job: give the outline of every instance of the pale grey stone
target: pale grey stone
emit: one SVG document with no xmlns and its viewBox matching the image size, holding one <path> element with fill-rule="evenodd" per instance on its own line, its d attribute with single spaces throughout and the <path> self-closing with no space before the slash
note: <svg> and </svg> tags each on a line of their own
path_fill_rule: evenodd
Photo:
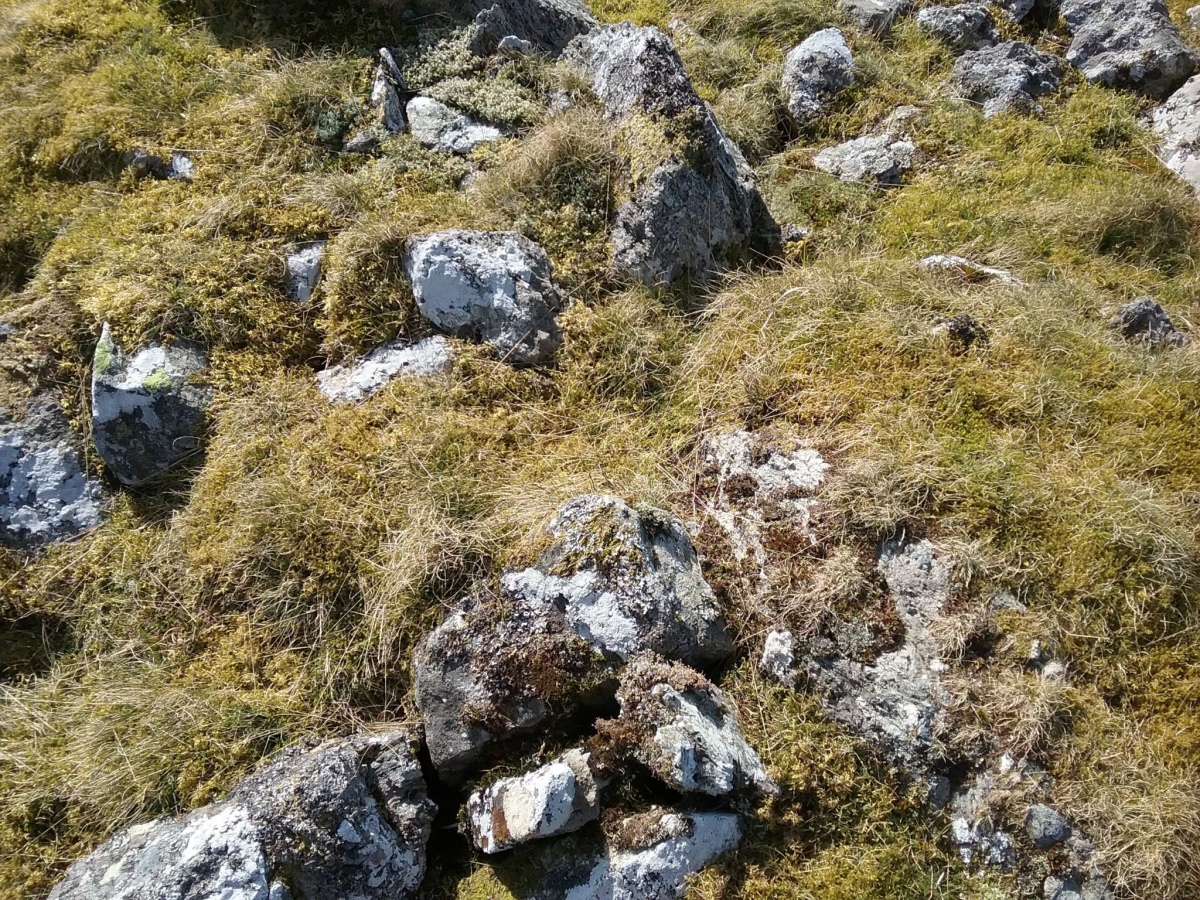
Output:
<svg viewBox="0 0 1200 900">
<path fill-rule="evenodd" d="M 989 8 L 984 3 L 965 3 L 953 6 L 935 6 L 920 10 L 915 19 L 921 30 L 945 44 L 956 53 L 979 49 L 996 44 L 999 39 Z"/>
<path fill-rule="evenodd" d="M 389 50 L 382 47 L 379 52 L 380 60 L 372 87 L 371 102 L 379 124 L 388 132 L 394 134 L 403 133 L 406 127 L 404 109 L 401 100 L 401 93 L 406 89 L 403 77 L 398 66 Z"/>
<path fill-rule="evenodd" d="M 475 53 L 486 54 L 503 48 L 505 41 L 511 39 L 529 48 L 553 57 L 559 56 L 572 39 L 596 28 L 598 23 L 585 3 L 580 0 L 468 0 L 465 6 L 468 13 L 475 15 L 471 46 Z"/>
<path fill-rule="evenodd" d="M 1186 14 L 1191 25 L 1194 28 L 1200 29 L 1200 5 L 1190 7 L 1186 10 Z"/>
<path fill-rule="evenodd" d="M 1019 285 L 1024 283 L 1018 277 L 1005 270 L 984 265 L 956 255 L 933 255 L 920 260 L 918 266 L 927 271 L 953 273 L 971 282 L 986 281 L 993 281 L 1005 284 Z"/>
<path fill-rule="evenodd" d="M 912 167 L 916 148 L 910 141 L 895 139 L 890 134 L 864 136 L 821 151 L 814 159 L 816 169 L 835 175 L 843 182 L 860 182 L 885 187 L 898 186 L 904 172 Z"/>
<path fill-rule="evenodd" d="M 320 276 L 321 264 L 326 244 L 322 241 L 299 248 L 288 255 L 286 260 L 287 282 L 287 294 L 290 299 L 297 302 L 307 302 L 312 296 Z"/>
<path fill-rule="evenodd" d="M 334 367 L 316 374 L 319 388 L 324 397 L 336 402 L 358 402 L 374 394 L 397 377 L 416 377 L 436 375 L 448 371 L 453 364 L 453 355 L 448 342 L 442 336 L 434 336 L 412 344 L 400 339 L 381 346 L 354 364 Z"/>
<path fill-rule="evenodd" d="M 406 109 L 409 127 L 413 136 L 426 148 L 438 151 L 466 155 L 482 143 L 493 143 L 504 138 L 504 133 L 496 127 L 478 122 L 431 97 L 416 97 L 409 101 Z"/>
<path fill-rule="evenodd" d="M 1036 0 L 995 0 L 995 5 L 999 7 L 1012 21 L 1020 23 L 1031 13 L 1036 5 Z"/>
<path fill-rule="evenodd" d="M 1010 42 L 965 53 L 957 60 L 951 74 L 951 82 L 961 93 L 963 98 L 981 105 L 985 116 L 990 117 L 1006 111 L 1028 112 L 1037 110 L 1036 99 L 1056 90 L 1062 78 L 1062 64 L 1058 58 L 1021 42 Z"/>
<path fill-rule="evenodd" d="M 769 632 L 764 642 L 764 648 L 759 664 L 759 670 L 775 681 L 787 687 L 794 687 L 798 676 L 794 638 L 791 632 L 786 630 L 774 630 Z"/>
<path fill-rule="evenodd" d="M 169 177 L 176 180 L 190 181 L 195 177 L 196 171 L 196 167 L 190 158 L 182 153 L 174 152 L 171 159 Z"/>
<path fill-rule="evenodd" d="M 890 31 L 900 17 L 912 7 L 912 0 L 839 0 L 839 5 L 843 12 L 862 29 L 880 34 Z"/>
<path fill-rule="evenodd" d="M 834 28 L 827 28 L 814 33 L 790 51 L 785 60 L 782 82 L 783 91 L 787 95 L 789 112 L 800 124 L 808 123 L 817 117 L 829 100 L 855 83 L 855 62 L 841 32 Z"/>
<path fill-rule="evenodd" d="M 1153 113 L 1153 128 L 1160 141 L 1159 156 L 1164 165 L 1191 187 L 1200 198 L 1200 74 L 1190 79 Z"/>
</svg>

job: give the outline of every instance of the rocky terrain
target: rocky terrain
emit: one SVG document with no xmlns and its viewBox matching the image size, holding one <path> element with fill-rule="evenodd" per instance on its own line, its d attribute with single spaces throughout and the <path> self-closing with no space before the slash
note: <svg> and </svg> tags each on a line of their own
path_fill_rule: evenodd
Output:
<svg viewBox="0 0 1200 900">
<path fill-rule="evenodd" d="M 1154 0 L 1019 0 L 941 4 L 919 0 L 294 0 L 0 0 L 0 896 L 60 900 L 656 900 L 717 897 L 1111 900 L 1200 898 L 1200 237 L 1200 8 Z"/>
</svg>

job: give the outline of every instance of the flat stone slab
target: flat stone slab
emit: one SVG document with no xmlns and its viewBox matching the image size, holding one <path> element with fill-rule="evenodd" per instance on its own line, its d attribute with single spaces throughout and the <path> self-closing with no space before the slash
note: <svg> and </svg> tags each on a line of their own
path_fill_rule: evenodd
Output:
<svg viewBox="0 0 1200 900">
<path fill-rule="evenodd" d="M 837 176 L 842 182 L 859 182 L 885 187 L 894 187 L 899 185 L 904 172 L 912 167 L 916 149 L 910 141 L 894 138 L 890 135 L 868 135 L 821 151 L 814 159 L 814 164 L 817 169 Z"/>
<path fill-rule="evenodd" d="M 362 401 L 380 390 L 393 380 L 400 377 L 427 377 L 449 371 L 453 363 L 453 355 L 449 344 L 444 337 L 434 336 L 413 344 L 400 340 L 383 345 L 353 364 L 333 367 L 317 374 L 319 389 L 326 398 L 334 402 L 349 403 Z"/>
<path fill-rule="evenodd" d="M 422 146 L 435 151 L 466 155 L 482 143 L 493 143 L 503 139 L 506 135 L 499 128 L 479 122 L 430 97 L 417 97 L 409 101 L 406 108 L 408 125 L 412 135 Z"/>
</svg>

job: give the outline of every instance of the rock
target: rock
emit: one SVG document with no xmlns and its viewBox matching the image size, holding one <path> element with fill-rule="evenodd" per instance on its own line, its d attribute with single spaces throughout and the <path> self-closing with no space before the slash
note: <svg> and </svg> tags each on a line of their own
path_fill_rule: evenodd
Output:
<svg viewBox="0 0 1200 900">
<path fill-rule="evenodd" d="M 960 256 L 948 255 L 933 255 L 921 260 L 917 265 L 926 271 L 954 273 L 971 282 L 997 281 L 1006 284 L 1024 284 L 1021 280 L 1006 270 L 991 267 L 972 261 Z"/>
<path fill-rule="evenodd" d="M 1200 5 L 1190 7 L 1186 10 L 1186 14 L 1190 23 L 1193 28 L 1200 29 Z"/>
<path fill-rule="evenodd" d="M 916 147 L 908 140 L 896 140 L 889 134 L 860 137 L 835 147 L 828 148 L 815 155 L 814 164 L 817 169 L 838 176 L 842 182 L 863 182 L 885 187 L 898 186 L 903 173 L 912 167 Z"/>
<path fill-rule="evenodd" d="M 1057 88 L 1062 78 L 1062 66 L 1058 58 L 1021 42 L 1010 42 L 965 53 L 956 61 L 950 80 L 962 93 L 963 98 L 982 105 L 985 118 L 1010 110 L 1024 112 L 1037 110 L 1035 99 L 1051 92 Z"/>
<path fill-rule="evenodd" d="M 1171 20 L 1166 4 L 1160 0 L 1063 0 L 1060 12 L 1074 38 L 1066 54 L 1068 62 L 1080 69 L 1089 82 L 1110 87 L 1132 89 L 1157 99 L 1165 98 L 1182 85 L 1196 70 L 1196 58 Z"/>
<path fill-rule="evenodd" d="M 224 900 L 266 900 L 291 896 L 292 890 L 307 900 L 337 900 L 351 896 L 367 900 L 413 897 L 424 876 L 425 847 L 436 808 L 427 797 L 420 768 L 402 731 L 388 735 L 335 741 L 310 751 L 289 751 L 234 790 L 226 800 L 177 818 L 161 819 L 123 831 L 72 867 L 51 894 L 52 900 L 162 900 L 166 898 L 220 898 Z"/>
<path fill-rule="evenodd" d="M 406 244 L 405 265 L 419 310 L 436 328 L 462 338 L 492 344 L 504 360 L 516 365 L 537 365 L 549 362 L 563 340 L 555 316 L 562 304 L 561 294 L 553 282 L 550 261 L 541 247 L 519 233 L 454 230 L 411 237 Z"/>
<path fill-rule="evenodd" d="M 150 177 L 156 180 L 176 180 L 191 181 L 195 174 L 195 167 L 189 157 L 179 152 L 173 152 L 170 161 L 165 161 L 161 158 L 141 148 L 124 153 L 123 160 L 124 167 L 131 169 L 140 177 Z"/>
<path fill-rule="evenodd" d="M 379 137 L 370 131 L 360 131 L 350 138 L 345 144 L 343 148 L 344 152 L 352 154 L 359 154 L 366 155 L 374 152 L 379 147 Z"/>
<path fill-rule="evenodd" d="M 193 162 L 186 155 L 177 152 L 172 154 L 168 177 L 177 180 L 190 181 L 194 178 L 196 170 Z"/>
<path fill-rule="evenodd" d="M 34 401 L 22 422 L 0 420 L 0 546 L 21 550 L 30 550 L 71 537 L 97 525 L 102 518 L 103 500 L 101 485 L 84 472 L 80 455 L 73 446 L 65 417 L 53 401 Z"/>
<path fill-rule="evenodd" d="M 1150 298 L 1141 298 L 1122 306 L 1108 323 L 1110 328 L 1121 332 L 1124 337 L 1130 340 L 1160 346 L 1183 346 L 1187 341 L 1187 336 L 1177 330 L 1166 312 L 1160 304 Z"/>
<path fill-rule="evenodd" d="M 472 51 L 484 56 L 500 48 L 510 38 L 528 45 L 532 49 L 556 58 L 575 37 L 589 32 L 599 25 L 583 0 L 471 0 L 466 5 L 466 11 L 475 16 L 471 45 Z"/>
<path fill-rule="evenodd" d="M 336 366 L 316 374 L 319 388 L 324 396 L 333 402 L 358 402 L 375 393 L 396 377 L 415 377 L 436 375 L 448 371 L 452 365 L 453 357 L 449 343 L 442 336 L 434 336 L 412 344 L 399 340 L 383 345 L 352 365 Z"/>
<path fill-rule="evenodd" d="M 812 233 L 808 227 L 803 226 L 793 223 L 789 223 L 781 226 L 781 239 L 784 244 L 796 244 L 801 243 L 809 239 Z"/>
<path fill-rule="evenodd" d="M 406 108 L 409 127 L 412 134 L 422 146 L 441 152 L 450 152 L 461 155 L 467 155 L 480 144 L 500 141 L 505 135 L 499 128 L 478 122 L 442 103 L 429 97 L 417 97 L 409 101 Z"/>
<path fill-rule="evenodd" d="M 1164 165 L 1192 187 L 1200 198 L 1200 74 L 1192 78 L 1153 113 L 1154 130 L 1160 140 L 1159 155 Z"/>
<path fill-rule="evenodd" d="M 1012 835 L 1005 831 L 997 829 L 990 818 L 984 818 L 972 824 L 967 818 L 957 817 L 951 821 L 951 834 L 964 865 L 971 866 L 972 864 L 992 867 L 1007 871 L 1012 869 L 1016 861 L 1016 857 Z"/>
<path fill-rule="evenodd" d="M 563 55 L 567 64 L 586 78 L 610 117 L 619 123 L 622 142 L 630 162 L 630 198 L 618 209 L 612 234 L 614 266 L 651 286 L 667 284 L 688 276 L 702 280 L 751 256 L 775 256 L 780 250 L 779 231 L 757 189 L 752 172 L 736 146 L 724 135 L 709 109 L 696 92 L 671 41 L 655 27 L 642 28 L 626 23 L 598 29 L 573 40 Z"/>
<path fill-rule="evenodd" d="M 987 344 L 989 340 L 988 332 L 975 318 L 968 314 L 961 314 L 954 317 L 941 320 L 935 330 L 946 334 L 959 353 L 964 352 L 977 344 L 982 346 Z"/>
<path fill-rule="evenodd" d="M 560 609 L 573 631 L 599 651 L 622 660 L 645 650 L 701 667 L 719 661 L 734 649 L 712 590 L 704 578 L 690 537 L 681 522 L 659 510 L 636 511 L 614 496 L 581 495 L 563 506 L 550 526 L 552 543 L 536 567 L 504 575 L 501 583 L 510 595 Z"/>
<path fill-rule="evenodd" d="M 765 770 L 759 756 L 744 739 L 737 722 L 736 713 L 721 691 L 695 671 L 679 663 L 664 663 L 649 655 L 632 660 L 621 674 L 621 685 L 617 695 L 621 710 L 619 722 L 606 730 L 614 736 L 613 753 L 635 758 L 667 785 L 682 792 L 719 796 L 740 792 L 775 794 L 778 789 Z M 602 722 L 599 733 L 605 736 L 606 728 Z"/>
<path fill-rule="evenodd" d="M 1076 878 L 1061 878 L 1051 874 L 1045 880 L 1043 886 L 1043 897 L 1047 900 L 1084 900 L 1082 883 Z"/>
<path fill-rule="evenodd" d="M 829 100 L 855 83 L 855 63 L 851 52 L 840 31 L 834 28 L 828 28 L 814 33 L 787 54 L 782 80 L 783 91 L 787 95 L 789 112 L 798 122 L 805 124 L 815 119 Z"/>
<path fill-rule="evenodd" d="M 936 6 L 923 9 L 916 15 L 916 22 L 922 31 L 947 45 L 955 54 L 995 45 L 1000 40 L 988 6 L 981 3 L 964 3 L 954 6 Z"/>
<path fill-rule="evenodd" d="M 292 300 L 298 302 L 306 302 L 310 300 L 320 275 L 322 260 L 326 243 L 322 241 L 307 245 L 289 254 L 286 260 L 287 282 L 287 296 Z"/>
<path fill-rule="evenodd" d="M 912 0 L 838 0 L 841 11 L 861 28 L 882 35 L 889 31 L 900 17 L 912 6 Z"/>
<path fill-rule="evenodd" d="M 765 639 L 763 652 L 759 664 L 760 672 L 786 687 L 795 687 L 798 673 L 795 652 L 794 638 L 790 630 L 770 631 Z"/>
<path fill-rule="evenodd" d="M 525 775 L 500 779 L 484 790 L 473 793 L 467 801 L 467 817 L 475 846 L 485 853 L 496 853 L 530 841 L 572 832 L 597 819 L 600 811 L 597 784 L 591 769 L 589 755 L 581 750 L 572 750 L 555 760 Z"/>
<path fill-rule="evenodd" d="M 150 344 L 128 358 L 114 342 L 106 323 L 94 354 L 92 381 L 92 432 L 97 451 L 119 481 L 133 487 L 166 471 L 200 447 L 212 389 L 193 382 L 206 368 L 206 359 L 199 348 L 184 341 L 169 347 L 159 343 Z"/>
<path fill-rule="evenodd" d="M 388 132 L 392 134 L 402 133 L 406 127 L 403 107 L 401 101 L 401 93 L 406 90 L 404 79 L 390 51 L 382 47 L 379 52 L 380 60 L 372 87 L 371 104 L 375 110 L 378 123 Z"/>
<path fill-rule="evenodd" d="M 1065 842 L 1070 838 L 1072 831 L 1066 819 L 1054 809 L 1044 804 L 1032 804 L 1026 812 L 1025 827 L 1028 837 L 1038 849 L 1047 850 Z"/>
<path fill-rule="evenodd" d="M 1036 0 L 995 0 L 995 5 L 1001 9 L 1012 21 L 1019 23 L 1023 21 L 1034 8 L 1036 5 Z"/>
</svg>

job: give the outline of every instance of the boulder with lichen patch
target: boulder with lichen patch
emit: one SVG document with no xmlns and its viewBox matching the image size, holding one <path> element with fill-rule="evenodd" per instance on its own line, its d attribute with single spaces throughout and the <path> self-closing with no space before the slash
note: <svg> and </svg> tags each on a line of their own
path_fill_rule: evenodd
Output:
<svg viewBox="0 0 1200 900">
<path fill-rule="evenodd" d="M 910 141 L 895 138 L 889 134 L 864 136 L 824 150 L 817 154 L 813 164 L 817 169 L 835 175 L 843 182 L 858 182 L 884 187 L 898 186 L 904 173 L 912 167 L 916 149 Z"/>
<path fill-rule="evenodd" d="M 998 35 L 989 8 L 983 3 L 965 3 L 953 6 L 936 6 L 923 9 L 916 16 L 916 24 L 926 34 L 942 42 L 954 52 L 959 53 L 994 45 L 998 42 Z"/>
<path fill-rule="evenodd" d="M 829 28 L 815 32 L 790 51 L 785 60 L 782 82 L 782 88 L 788 99 L 788 109 L 794 119 L 803 124 L 813 121 L 831 99 L 855 83 L 855 62 L 842 34 L 838 29 Z"/>
<path fill-rule="evenodd" d="M 512 39 L 529 45 L 532 49 L 556 58 L 574 38 L 598 27 L 598 22 L 582 0 L 470 0 L 465 4 L 467 13 L 475 16 L 470 44 L 473 52 L 484 55 L 494 52 L 507 40 Z"/>
<path fill-rule="evenodd" d="M 955 63 L 950 80 L 963 98 L 982 106 L 986 118 L 1008 111 L 1023 112 L 1037 111 L 1036 99 L 1055 90 L 1063 78 L 1062 64 L 1058 58 L 1021 42 L 1008 42 L 964 53 Z"/>
<path fill-rule="evenodd" d="M 92 433 L 97 452 L 117 478 L 126 485 L 135 486 L 160 475 L 199 449 L 206 424 L 206 414 L 213 392 L 198 380 L 208 365 L 199 347 L 183 341 L 173 345 L 153 343 L 128 356 L 115 343 L 106 323 L 94 354 L 91 392 L 92 402 Z"/>
<path fill-rule="evenodd" d="M 499 142 L 504 136 L 504 132 L 494 126 L 477 121 L 441 102 L 430 97 L 420 96 L 409 101 L 406 107 L 408 123 L 411 134 L 423 147 L 440 152 L 467 155 L 481 144 Z"/>
</svg>

